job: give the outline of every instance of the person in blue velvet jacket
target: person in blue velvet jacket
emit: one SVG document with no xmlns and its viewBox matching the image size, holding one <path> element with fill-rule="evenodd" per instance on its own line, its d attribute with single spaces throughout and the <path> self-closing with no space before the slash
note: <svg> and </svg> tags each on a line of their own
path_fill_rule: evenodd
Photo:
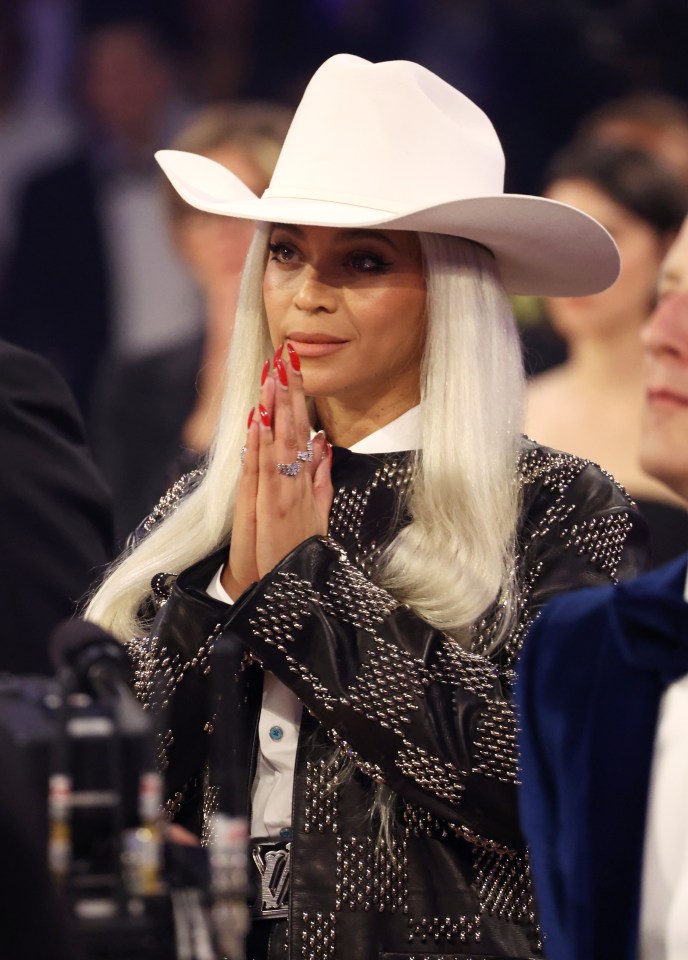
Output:
<svg viewBox="0 0 688 960">
<path fill-rule="evenodd" d="M 549 960 L 683 960 L 688 954 L 688 644 L 687 559 L 685 555 L 663 568 L 616 587 L 576 591 L 552 601 L 532 630 L 520 661 L 517 690 L 522 774 L 520 805 L 522 824 L 530 850 L 535 887 Z M 688 501 L 688 218 L 661 268 L 658 305 L 643 332 L 647 394 L 642 451 L 643 467 Z"/>
</svg>

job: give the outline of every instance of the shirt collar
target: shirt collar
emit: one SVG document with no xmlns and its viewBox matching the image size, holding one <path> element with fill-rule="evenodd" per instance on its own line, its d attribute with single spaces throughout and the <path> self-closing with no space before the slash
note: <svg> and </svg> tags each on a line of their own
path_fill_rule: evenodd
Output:
<svg viewBox="0 0 688 960">
<path fill-rule="evenodd" d="M 398 452 L 418 449 L 420 445 L 421 430 L 420 425 L 420 405 L 416 405 L 397 418 L 351 446 L 350 451 L 355 453 L 374 454 Z M 315 435 L 315 431 L 311 429 L 311 440 Z"/>
<path fill-rule="evenodd" d="M 420 445 L 420 405 L 416 405 L 394 420 L 370 434 L 350 447 L 351 452 L 358 453 L 373 454 L 388 453 L 418 449 Z"/>
</svg>

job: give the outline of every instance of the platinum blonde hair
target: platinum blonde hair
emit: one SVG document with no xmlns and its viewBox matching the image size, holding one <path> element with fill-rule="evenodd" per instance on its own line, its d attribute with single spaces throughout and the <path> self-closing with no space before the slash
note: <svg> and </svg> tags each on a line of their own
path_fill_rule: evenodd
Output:
<svg viewBox="0 0 688 960">
<path fill-rule="evenodd" d="M 412 518 L 387 548 L 375 579 L 430 623 L 467 645 L 469 625 L 501 594 L 511 596 L 518 506 L 516 469 L 523 410 L 523 377 L 518 340 L 510 307 L 492 254 L 472 241 L 435 234 L 419 234 L 427 286 L 427 333 L 421 371 L 422 449 L 415 455 L 413 480 L 404 506 Z M 262 299 L 262 278 L 266 262 L 269 225 L 259 226 L 246 261 L 227 369 L 227 381 L 218 428 L 203 480 L 128 554 L 114 564 L 83 614 L 124 641 L 146 629 L 140 619 L 154 574 L 164 571 L 178 573 L 228 541 L 248 409 L 257 402 L 261 367 L 272 351 Z"/>
</svg>

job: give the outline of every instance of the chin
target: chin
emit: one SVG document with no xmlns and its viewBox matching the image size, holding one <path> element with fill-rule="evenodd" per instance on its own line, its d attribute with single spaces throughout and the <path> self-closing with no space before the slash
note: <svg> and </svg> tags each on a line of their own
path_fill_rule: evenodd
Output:
<svg viewBox="0 0 688 960">
<path fill-rule="evenodd" d="M 688 459 L 683 452 L 685 445 L 673 445 L 653 442 L 643 444 L 640 457 L 640 465 L 645 472 L 665 485 L 681 498 L 688 501 Z M 677 451 L 682 452 L 677 455 Z"/>
</svg>

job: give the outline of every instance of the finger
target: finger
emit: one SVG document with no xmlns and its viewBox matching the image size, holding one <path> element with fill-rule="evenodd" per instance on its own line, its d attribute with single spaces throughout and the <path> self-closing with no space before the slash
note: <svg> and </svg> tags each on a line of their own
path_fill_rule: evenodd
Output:
<svg viewBox="0 0 688 960">
<path fill-rule="evenodd" d="M 223 584 L 238 584 L 241 590 L 257 578 L 255 551 L 257 520 L 257 511 L 256 504 L 258 488 L 258 470 L 259 432 L 255 409 L 253 407 L 248 416 L 246 440 L 243 453 L 243 465 L 239 476 L 232 527 L 232 535 L 229 554 L 229 569 L 223 577 Z"/>
<path fill-rule="evenodd" d="M 287 341 L 286 360 L 283 353 L 282 363 L 288 375 L 288 381 L 290 389 L 290 395 L 296 423 L 303 436 L 299 438 L 305 441 L 310 435 L 311 427 L 301 371 L 300 359 L 292 344 Z"/>
<path fill-rule="evenodd" d="M 307 465 L 310 471 L 312 479 L 314 482 L 317 469 L 323 457 L 327 458 L 329 455 L 329 448 L 324 431 L 320 430 L 312 437 L 311 444 L 311 448 L 312 459 Z"/>
<path fill-rule="evenodd" d="M 311 436 L 311 424 L 300 367 L 300 362 L 297 352 L 287 340 L 286 349 L 287 360 L 282 361 L 287 373 L 293 417 L 297 438 L 298 450 L 306 454 Z M 316 464 L 314 459 L 309 460 L 303 460 L 304 469 L 312 480 L 315 474 Z"/>
<path fill-rule="evenodd" d="M 299 443 L 300 439 L 294 417 L 291 395 L 292 391 L 286 366 L 279 358 L 275 364 L 275 372 L 273 378 L 275 386 L 274 415 L 274 425 L 275 453 L 278 458 L 278 462 L 289 463 L 297 462 L 303 468 L 303 462 L 296 456 L 300 448 Z M 305 450 L 305 438 L 302 445 Z"/>
<path fill-rule="evenodd" d="M 329 515 L 333 498 L 333 486 L 331 476 L 332 457 L 331 452 L 331 445 L 325 441 L 326 452 L 318 459 L 313 482 L 313 494 L 318 514 L 322 524 L 322 533 L 327 534 L 329 522 Z"/>
</svg>

